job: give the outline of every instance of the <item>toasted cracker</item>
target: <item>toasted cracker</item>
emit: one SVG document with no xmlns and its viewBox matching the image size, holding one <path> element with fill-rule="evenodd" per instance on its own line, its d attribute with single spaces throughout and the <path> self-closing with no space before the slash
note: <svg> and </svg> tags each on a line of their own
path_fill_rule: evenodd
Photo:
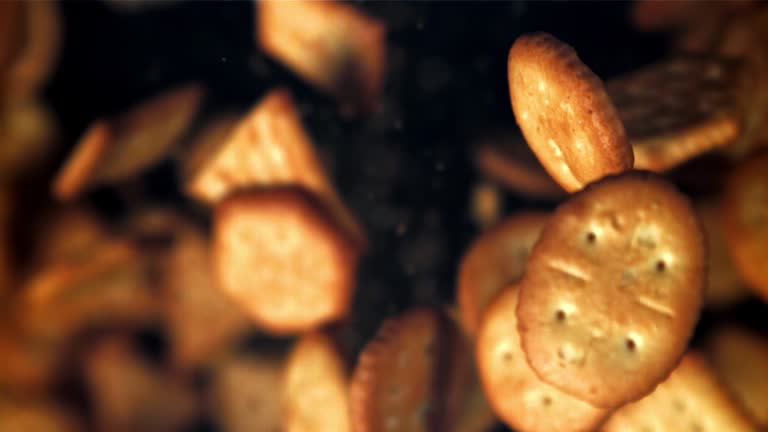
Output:
<svg viewBox="0 0 768 432">
<path fill-rule="evenodd" d="M 28 401 L 0 400 L 0 431 L 66 432 L 75 432 L 84 430 L 80 420 L 72 413 L 55 403 L 46 401 Z"/>
<path fill-rule="evenodd" d="M 606 87 L 617 108 L 628 134 L 634 152 L 635 168 L 656 171 L 665 171 L 705 152 L 729 145 L 737 139 L 742 131 L 742 121 L 738 96 L 743 72 L 741 63 L 721 58 L 691 55 L 674 57 L 608 82 Z"/>
<path fill-rule="evenodd" d="M 541 381 L 528 365 L 525 354 L 522 349 L 517 328 L 516 310 L 518 303 L 518 290 L 516 285 L 509 285 L 500 293 L 486 312 L 477 336 L 476 357 L 482 382 L 489 401 L 495 412 L 503 421 L 516 430 L 522 432 L 534 431 L 541 432 L 569 430 L 586 432 L 594 430 L 607 416 L 608 410 L 596 408 L 588 403 L 565 393 Z"/>
<path fill-rule="evenodd" d="M 174 364 L 183 370 L 187 370 L 203 364 L 215 356 L 249 328 L 248 318 L 238 306 L 216 286 L 212 272 L 208 242 L 203 232 L 193 227 L 185 227 L 180 229 L 175 242 L 166 259 L 164 266 L 164 288 L 167 289 L 164 301 L 171 341 L 171 357 Z"/>
<path fill-rule="evenodd" d="M 577 191 L 589 183 L 610 174 L 620 173 L 633 167 L 633 155 L 622 122 L 600 79 L 580 61 L 576 53 L 571 47 L 543 32 L 520 36 L 511 48 L 508 59 L 508 71 L 510 95 L 516 119 L 529 145 L 550 175 L 565 189 L 570 192 Z"/>
<path fill-rule="evenodd" d="M 348 394 L 349 376 L 342 354 L 334 339 L 327 332 L 313 332 L 305 335 L 297 342 L 287 360 L 282 383 L 282 415 L 285 432 L 302 432 L 327 431 L 350 432 L 352 428 L 349 413 L 349 398 Z"/>
<path fill-rule="evenodd" d="M 520 297 L 517 312 L 522 344 L 532 368 L 542 380 L 559 389 L 598 407 L 611 408 L 644 396 L 669 374 L 684 351 L 698 319 L 703 298 L 706 274 L 705 244 L 702 229 L 688 200 L 670 184 L 650 173 L 630 172 L 595 183 L 560 206 L 550 220 L 533 250 L 520 286 Z"/>
<path fill-rule="evenodd" d="M 488 176 L 495 179 L 514 191 L 528 197 L 546 199 L 559 199 L 566 195 L 562 188 L 552 179 L 523 139 L 519 136 L 506 134 L 498 136 L 493 136 L 483 139 L 475 148 L 474 161 L 479 170 Z"/>
<path fill-rule="evenodd" d="M 457 297 L 462 326 L 469 335 L 475 335 L 485 309 L 501 289 L 522 277 L 531 251 L 549 217 L 546 212 L 524 212 L 506 218 L 475 240 L 461 260 L 458 278 Z"/>
<path fill-rule="evenodd" d="M 281 420 L 279 391 L 281 383 L 283 364 L 282 360 L 275 356 L 251 356 L 247 357 L 234 357 L 221 364 L 215 373 L 212 391 L 214 415 L 222 430 L 233 432 L 276 432 L 283 431 Z"/>
<path fill-rule="evenodd" d="M 757 432 L 757 428 L 742 411 L 715 376 L 714 372 L 700 354 L 692 352 L 685 355 L 671 375 L 650 394 L 639 401 L 626 405 L 614 412 L 601 430 L 605 432 L 613 432 L 633 430 L 642 431 L 692 431 L 703 432 L 710 431 Z"/>
<path fill-rule="evenodd" d="M 341 318 L 347 314 L 355 285 L 358 251 L 354 245 L 334 223 L 322 206 L 305 190 L 289 187 L 272 189 L 249 189 L 229 196 L 217 205 L 214 218 L 213 265 L 219 286 L 239 304 L 253 320 L 266 330 L 276 333 L 292 333 L 304 331 Z"/>
<path fill-rule="evenodd" d="M 699 202 L 696 206 L 697 215 L 703 226 L 707 241 L 708 263 L 708 276 L 705 294 L 705 302 L 712 306 L 723 306 L 736 303 L 749 297 L 750 291 L 743 282 L 735 268 L 727 248 L 722 228 L 721 211 L 718 203 L 714 201 Z"/>
<path fill-rule="evenodd" d="M 379 94 L 383 86 L 386 60 L 386 46 L 385 27 L 383 23 L 362 13 L 345 3 L 334 1 L 319 2 L 302 0 L 289 2 L 277 1 L 258 2 L 257 13 L 256 34 L 257 42 L 262 49 L 316 87 L 335 96 L 355 110 L 369 111 L 376 108 Z"/>
<path fill-rule="evenodd" d="M 708 351 L 714 368 L 723 383 L 757 423 L 763 428 L 768 427 L 768 368 L 768 339 L 757 333 L 735 325 L 717 329 L 711 337 Z"/>
<path fill-rule="evenodd" d="M 95 121 L 88 129 L 77 144 L 67 162 L 61 167 L 53 185 L 54 196 L 63 201 L 75 199 L 87 189 L 97 185 L 115 183 L 139 174 L 157 163 L 170 154 L 196 115 L 203 96 L 203 88 L 196 84 L 189 84 L 167 91 L 115 118 Z"/>
<path fill-rule="evenodd" d="M 201 133 L 183 166 L 186 190 L 189 195 L 209 205 L 214 205 L 231 191 L 250 186 L 277 186 L 294 185 L 303 187 L 313 192 L 328 205 L 335 218 L 363 248 L 367 242 L 363 229 L 339 196 L 322 164 L 311 139 L 305 130 L 289 92 L 284 89 L 278 89 L 269 93 L 245 116 L 234 126 L 230 117 L 222 117 Z"/>
<path fill-rule="evenodd" d="M 723 230 L 728 248 L 736 268 L 744 280 L 764 298 L 768 298 L 768 269 L 765 264 L 768 260 L 768 153 L 764 153 L 743 163 L 734 170 L 728 179 L 722 202 Z"/>
<path fill-rule="evenodd" d="M 199 411 L 199 402 L 188 384 L 166 375 L 139 356 L 129 341 L 118 338 L 110 338 L 98 342 L 87 354 L 83 364 L 85 381 L 93 403 L 97 430 L 114 432 L 129 431 L 162 431 L 183 430 L 182 427 L 190 425 Z"/>
</svg>

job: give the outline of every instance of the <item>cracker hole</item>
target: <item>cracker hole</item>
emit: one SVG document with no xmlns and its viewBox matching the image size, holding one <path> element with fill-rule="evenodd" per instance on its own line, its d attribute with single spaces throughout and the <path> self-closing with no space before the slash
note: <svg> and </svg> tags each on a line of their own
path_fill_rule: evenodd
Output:
<svg viewBox="0 0 768 432">
<path fill-rule="evenodd" d="M 566 319 L 566 314 L 564 310 L 558 309 L 555 314 L 555 319 L 559 322 L 563 323 Z"/>
<path fill-rule="evenodd" d="M 552 403 L 552 401 L 550 397 L 548 396 L 544 396 L 542 400 L 542 404 L 547 407 L 551 405 Z"/>
<path fill-rule="evenodd" d="M 655 267 L 657 272 L 662 273 L 666 270 L 666 267 L 667 265 L 665 261 L 660 259 L 656 262 L 656 266 Z"/>
<path fill-rule="evenodd" d="M 674 400 L 673 403 L 673 407 L 677 412 L 681 413 L 685 411 L 685 406 L 683 402 L 679 400 Z"/>
<path fill-rule="evenodd" d="M 625 345 L 628 351 L 633 352 L 636 350 L 637 346 L 636 347 L 636 342 L 631 338 L 627 338 L 625 341 Z"/>
<path fill-rule="evenodd" d="M 588 244 L 594 244 L 596 241 L 596 235 L 595 233 L 590 231 L 590 232 L 587 233 L 585 238 Z"/>
<path fill-rule="evenodd" d="M 691 426 L 691 432 L 703 432 L 704 430 L 704 429 L 700 424 L 696 423 L 692 423 Z"/>
<path fill-rule="evenodd" d="M 512 361 L 512 356 L 511 352 L 507 351 L 505 351 L 502 353 L 502 357 L 501 357 L 503 362 L 508 363 Z"/>
</svg>

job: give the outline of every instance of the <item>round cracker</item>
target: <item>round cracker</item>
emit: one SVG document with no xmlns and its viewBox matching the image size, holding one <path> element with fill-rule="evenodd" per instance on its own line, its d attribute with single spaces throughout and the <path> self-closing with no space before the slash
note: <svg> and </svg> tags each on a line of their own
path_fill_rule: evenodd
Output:
<svg viewBox="0 0 768 432">
<path fill-rule="evenodd" d="M 476 239 L 462 259 L 459 270 L 457 296 L 461 321 L 465 331 L 471 335 L 475 334 L 484 310 L 499 291 L 504 287 L 522 277 L 527 261 L 532 249 L 549 217 L 546 212 L 524 212 L 505 219 Z"/>
<path fill-rule="evenodd" d="M 531 369 L 521 348 L 519 335 L 516 329 L 517 325 L 516 310 L 518 303 L 518 287 L 513 285 L 505 288 L 487 310 L 478 334 L 476 350 L 476 357 L 481 379 L 490 403 L 497 415 L 506 423 L 519 432 L 592 431 L 607 416 L 608 411 L 597 408 L 581 400 L 567 394 L 541 381 Z"/>
<path fill-rule="evenodd" d="M 529 145 L 551 176 L 566 190 L 572 192 L 580 189 L 589 183 L 610 174 L 626 171 L 633 167 L 633 153 L 617 111 L 607 94 L 602 82 L 590 69 L 581 62 L 573 48 L 542 32 L 519 37 L 511 48 L 508 59 L 508 72 L 511 101 L 517 121 Z"/>
<path fill-rule="evenodd" d="M 768 261 L 768 153 L 764 153 L 744 163 L 733 171 L 727 182 L 723 200 L 723 228 L 726 238 L 726 243 L 737 269 L 746 282 L 758 291 L 763 298 L 768 299 L 768 271 L 765 266 Z"/>
<path fill-rule="evenodd" d="M 689 201 L 670 184 L 650 173 L 634 172 L 608 178 L 593 184 L 558 208 L 535 246 L 520 286 L 520 298 L 517 313 L 522 344 L 532 368 L 541 379 L 563 391 L 599 407 L 610 408 L 639 398 L 648 393 L 670 373 L 683 353 L 699 316 L 706 277 L 706 255 L 702 230 Z"/>
<path fill-rule="evenodd" d="M 348 312 L 355 283 L 358 253 L 354 245 L 334 223 L 325 210 L 308 191 L 294 187 L 267 189 L 250 189 L 231 194 L 217 205 L 214 218 L 213 265 L 219 287 L 227 293 L 264 329 L 274 333 L 287 334 L 305 331 L 344 317 Z"/>
<path fill-rule="evenodd" d="M 326 332 L 308 333 L 300 339 L 289 356 L 283 374 L 282 388 L 283 422 L 286 432 L 303 432 L 330 431 L 347 432 L 352 431 L 349 414 L 348 385 L 349 378 L 342 355 L 336 343 Z"/>
</svg>

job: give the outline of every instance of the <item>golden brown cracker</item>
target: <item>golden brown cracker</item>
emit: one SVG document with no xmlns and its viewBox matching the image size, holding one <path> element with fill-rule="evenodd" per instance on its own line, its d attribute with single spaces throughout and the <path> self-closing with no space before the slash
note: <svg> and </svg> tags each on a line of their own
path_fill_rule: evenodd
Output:
<svg viewBox="0 0 768 432">
<path fill-rule="evenodd" d="M 184 164 L 185 188 L 189 195 L 209 205 L 214 205 L 229 193 L 240 188 L 252 186 L 278 186 L 293 185 L 303 187 L 316 194 L 333 211 L 333 216 L 363 248 L 367 242 L 363 229 L 343 202 L 320 161 L 313 142 L 304 128 L 290 93 L 284 89 L 277 89 L 268 94 L 245 116 L 234 126 L 226 118 L 210 127 L 214 128 L 199 137 Z"/>
<path fill-rule="evenodd" d="M 508 59 L 508 71 L 510 95 L 516 119 L 529 145 L 551 176 L 565 189 L 570 192 L 577 191 L 589 183 L 610 174 L 615 174 L 633 168 L 633 155 L 622 122 L 600 79 L 586 66 L 581 62 L 574 49 L 544 32 L 520 36 L 511 48 Z"/>
<path fill-rule="evenodd" d="M 768 260 L 768 153 L 764 153 L 744 162 L 733 170 L 727 182 L 723 198 L 722 209 L 723 230 L 728 248 L 736 268 L 744 280 L 764 298 L 768 298 L 768 269 L 765 264 Z"/>
<path fill-rule="evenodd" d="M 485 309 L 498 292 L 504 287 L 521 278 L 531 251 L 549 217 L 546 212 L 524 212 L 508 217 L 478 237 L 472 244 L 461 260 L 458 277 L 457 298 L 462 326 L 469 335 L 475 335 Z"/>
<path fill-rule="evenodd" d="M 613 413 L 601 430 L 605 432 L 634 431 L 690 431 L 703 432 L 712 431 L 755 432 L 759 429 L 750 421 L 716 378 L 714 372 L 701 355 L 697 353 L 687 353 L 671 375 L 650 394 L 639 401 L 623 406 Z"/>
<path fill-rule="evenodd" d="M 742 120 L 738 97 L 742 68 L 740 62 L 712 57 L 690 55 L 674 57 L 644 68 L 608 82 L 606 86 L 608 93 L 615 103 L 628 135 L 634 152 L 635 168 L 654 171 L 665 171 L 694 157 L 716 148 L 727 146 L 736 140 L 742 132 Z"/>
<path fill-rule="evenodd" d="M 214 417 L 223 430 L 230 432 L 278 432 L 284 430 L 281 423 L 280 399 L 277 393 L 280 389 L 283 367 L 282 359 L 274 356 L 248 356 L 246 357 L 234 357 L 221 364 L 215 372 L 212 390 Z"/>
<path fill-rule="evenodd" d="M 384 24 L 380 21 L 365 15 L 349 5 L 335 1 L 322 2 L 301 0 L 288 2 L 278 1 L 267 1 L 258 3 L 257 11 L 256 36 L 259 46 L 268 54 L 284 64 L 297 74 L 318 88 L 334 95 L 354 110 L 370 111 L 377 107 L 379 94 L 383 86 L 386 63 L 386 37 Z"/>
<path fill-rule="evenodd" d="M 609 412 L 603 409 L 596 408 L 588 403 L 565 393 L 541 381 L 531 369 L 521 346 L 517 326 L 516 310 L 518 303 L 518 290 L 516 285 L 511 285 L 504 288 L 486 311 L 477 337 L 476 356 L 481 379 L 488 399 L 496 414 L 507 424 L 519 432 L 578 431 L 591 432 L 605 419 Z"/>
<path fill-rule="evenodd" d="M 266 330 L 275 333 L 293 333 L 305 331 L 342 318 L 348 313 L 356 280 L 358 250 L 330 218 L 322 206 L 307 191 L 297 188 L 282 188 L 245 190 L 229 196 L 217 205 L 214 218 L 213 267 L 220 288 L 234 299 L 253 320 Z"/>
<path fill-rule="evenodd" d="M 248 318 L 238 306 L 216 286 L 212 272 L 208 241 L 204 233 L 193 227 L 182 227 L 174 244 L 165 260 L 164 267 L 164 282 L 165 294 L 164 303 L 171 343 L 171 357 L 174 365 L 185 370 L 201 365 L 215 356 L 249 328 Z"/>
<path fill-rule="evenodd" d="M 522 344 L 532 368 L 542 380 L 559 389 L 598 407 L 611 408 L 644 396 L 669 374 L 683 353 L 699 316 L 706 278 L 706 260 L 704 235 L 689 201 L 670 184 L 648 172 L 631 172 L 594 183 L 559 207 L 545 228 L 533 251 L 520 286 L 520 296 L 517 314 Z"/>
<path fill-rule="evenodd" d="M 349 413 L 349 397 L 348 393 L 349 375 L 339 346 L 327 332 L 311 332 L 301 337 L 287 358 L 282 381 L 282 415 L 285 432 L 303 432 L 326 431 L 351 432 L 352 428 Z"/>
<path fill-rule="evenodd" d="M 500 182 L 508 188 L 520 194 L 528 197 L 552 200 L 563 198 L 567 194 L 548 174 L 522 137 L 505 134 L 498 136 L 492 136 L 484 139 L 475 147 L 474 156 L 475 165 L 486 175 Z"/>
<path fill-rule="evenodd" d="M 725 386 L 730 390 L 734 397 L 746 410 L 749 415 L 763 428 L 768 427 L 768 368 L 768 340 L 762 335 L 750 330 L 732 325 L 716 329 L 710 338 L 708 350 L 713 367 Z"/>
</svg>

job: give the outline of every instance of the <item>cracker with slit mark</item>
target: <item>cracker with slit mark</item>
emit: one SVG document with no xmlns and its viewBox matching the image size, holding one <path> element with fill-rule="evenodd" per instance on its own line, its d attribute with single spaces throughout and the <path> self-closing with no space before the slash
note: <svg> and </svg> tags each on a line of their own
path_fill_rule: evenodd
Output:
<svg viewBox="0 0 768 432">
<path fill-rule="evenodd" d="M 717 148 L 727 146 L 736 140 L 742 132 L 742 116 L 738 95 L 742 81 L 743 66 L 739 61 L 706 56 L 680 55 L 646 67 L 610 81 L 606 85 L 608 93 L 613 100 L 625 127 L 634 152 L 635 168 L 654 171 L 666 171 L 692 158 Z"/>
<path fill-rule="evenodd" d="M 343 318 L 348 314 L 355 285 L 359 251 L 343 230 L 337 226 L 322 203 L 306 190 L 294 187 L 264 189 L 254 188 L 234 193 L 216 205 L 214 219 L 213 250 L 213 267 L 218 286 L 238 304 L 254 322 L 267 331 L 278 334 L 300 333 Z"/>
<path fill-rule="evenodd" d="M 457 297 L 462 327 L 469 335 L 474 335 L 485 309 L 499 291 L 506 286 L 518 280 L 522 277 L 532 249 L 548 219 L 549 215 L 544 212 L 523 212 L 507 218 L 482 234 L 474 241 L 461 260 L 458 277 Z"/>
<path fill-rule="evenodd" d="M 587 184 L 610 174 L 616 174 L 633 168 L 633 154 L 623 124 L 602 82 L 578 57 L 574 49 L 546 33 L 535 33 L 520 36 L 513 45 L 508 56 L 508 75 L 510 95 L 515 117 L 529 145 L 547 171 L 566 191 L 573 192 L 582 188 Z"/>
<path fill-rule="evenodd" d="M 282 395 L 281 399 L 283 424 L 286 432 L 303 432 L 326 431 L 351 432 L 352 428 L 349 413 L 349 373 L 339 346 L 329 332 L 311 332 L 301 337 L 292 350 L 288 357 L 282 379 Z"/>
<path fill-rule="evenodd" d="M 670 184 L 651 173 L 632 172 L 607 178 L 590 186 L 561 205 L 550 219 L 534 248 L 521 283 L 517 317 L 523 347 L 533 370 L 544 381 L 562 391 L 602 408 L 612 408 L 644 396 L 669 374 L 683 353 L 698 319 L 704 293 L 706 256 L 702 230 L 689 201 Z"/>
<path fill-rule="evenodd" d="M 508 285 L 501 291 L 484 315 L 477 339 L 476 357 L 481 379 L 489 401 L 495 412 L 506 424 L 520 432 L 593 431 L 607 416 L 609 411 L 597 408 L 558 389 L 541 381 L 531 369 L 521 346 L 517 326 L 516 310 L 518 303 L 518 289 L 516 285 Z"/>
<path fill-rule="evenodd" d="M 640 400 L 623 406 L 613 413 L 601 430 L 605 432 L 633 431 L 652 432 L 679 431 L 702 432 L 728 431 L 739 432 L 757 432 L 758 428 L 750 420 L 717 379 L 714 372 L 702 355 L 691 351 L 685 355 L 670 376 L 655 389 L 652 393 Z"/>
</svg>

